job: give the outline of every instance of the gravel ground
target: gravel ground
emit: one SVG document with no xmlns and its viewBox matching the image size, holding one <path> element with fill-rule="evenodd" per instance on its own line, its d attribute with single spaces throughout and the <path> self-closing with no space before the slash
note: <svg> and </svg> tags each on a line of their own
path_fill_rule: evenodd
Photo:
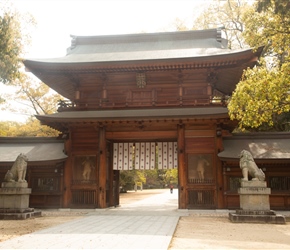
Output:
<svg viewBox="0 0 290 250">
<path fill-rule="evenodd" d="M 178 224 L 169 249 L 173 250 L 176 249 L 290 249 L 290 223 L 288 222 L 284 225 L 263 224 L 241 223 L 234 223 L 230 222 L 226 213 L 202 214 L 196 213 L 186 217 L 181 217 Z"/>
</svg>

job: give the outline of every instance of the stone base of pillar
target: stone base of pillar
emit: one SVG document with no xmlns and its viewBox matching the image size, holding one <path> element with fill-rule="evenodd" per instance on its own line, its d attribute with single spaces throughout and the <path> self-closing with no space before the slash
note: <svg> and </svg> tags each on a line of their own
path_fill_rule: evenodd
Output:
<svg viewBox="0 0 290 250">
<path fill-rule="evenodd" d="M 238 192 L 240 196 L 240 209 L 235 211 L 237 213 L 230 213 L 229 216 L 230 221 L 242 223 L 242 222 L 249 223 L 261 223 L 282 224 L 286 224 L 286 218 L 282 215 L 277 215 L 274 211 L 270 210 L 269 196 L 272 190 L 266 186 L 266 182 L 257 180 L 250 181 L 246 181 L 242 180 L 241 183 L 241 188 L 239 188 Z"/>
<path fill-rule="evenodd" d="M 229 213 L 229 218 L 231 222 L 240 223 L 259 223 L 278 224 L 286 224 L 286 221 L 285 216 L 276 214 L 275 212 L 271 210 L 267 211 L 263 211 L 259 210 L 255 211 L 251 210 L 236 210 L 236 213 Z"/>
<path fill-rule="evenodd" d="M 260 210 L 266 211 L 270 210 L 269 196 L 271 192 L 271 188 L 267 188 L 266 182 L 264 181 L 254 180 L 256 181 L 241 181 L 241 186 L 238 190 L 238 191 L 240 198 L 240 208 L 243 210 L 255 210 L 253 211 Z"/>
<path fill-rule="evenodd" d="M 34 210 L 34 208 L 20 209 L 1 209 L 0 207 L 0 220 L 22 220 L 30 218 L 38 217 L 42 216 L 42 212 L 40 211 Z"/>
<path fill-rule="evenodd" d="M 0 220 L 21 220 L 33 217 L 37 217 L 41 216 L 41 211 L 35 211 L 34 208 L 29 208 L 29 197 L 31 193 L 31 189 L 29 188 L 27 183 L 9 182 L 3 182 L 0 189 Z"/>
</svg>

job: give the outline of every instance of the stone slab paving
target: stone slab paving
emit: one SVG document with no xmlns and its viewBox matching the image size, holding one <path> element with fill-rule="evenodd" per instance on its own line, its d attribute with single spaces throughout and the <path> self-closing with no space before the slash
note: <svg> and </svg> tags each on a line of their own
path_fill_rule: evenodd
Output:
<svg viewBox="0 0 290 250">
<path fill-rule="evenodd" d="M 177 210 L 177 192 L 171 195 L 167 189 L 164 193 L 158 194 L 134 203 L 116 208 L 108 209 L 98 209 L 90 211 L 85 217 L 68 222 L 63 224 L 8 240 L 0 243 L 0 249 L 167 249 L 170 243 L 180 216 L 187 216 L 187 211 Z"/>
</svg>

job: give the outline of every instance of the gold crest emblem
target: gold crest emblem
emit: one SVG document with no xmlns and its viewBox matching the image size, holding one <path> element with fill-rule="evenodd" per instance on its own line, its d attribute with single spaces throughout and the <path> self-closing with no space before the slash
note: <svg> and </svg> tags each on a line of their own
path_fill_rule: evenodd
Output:
<svg viewBox="0 0 290 250">
<path fill-rule="evenodd" d="M 146 85 L 146 74 L 144 73 L 136 73 L 136 83 L 138 88 L 144 88 Z"/>
</svg>

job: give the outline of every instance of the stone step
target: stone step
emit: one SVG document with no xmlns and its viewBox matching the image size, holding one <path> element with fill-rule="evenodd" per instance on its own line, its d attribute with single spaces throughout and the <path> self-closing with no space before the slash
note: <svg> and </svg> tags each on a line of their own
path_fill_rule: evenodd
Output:
<svg viewBox="0 0 290 250">
<path fill-rule="evenodd" d="M 277 214 L 272 215 L 268 214 L 258 214 L 262 211 L 257 211 L 257 213 L 251 214 L 245 214 L 229 213 L 229 218 L 231 222 L 238 223 L 258 223 L 277 224 L 286 224 L 286 221 L 285 216 L 281 215 L 275 215 Z"/>
</svg>

